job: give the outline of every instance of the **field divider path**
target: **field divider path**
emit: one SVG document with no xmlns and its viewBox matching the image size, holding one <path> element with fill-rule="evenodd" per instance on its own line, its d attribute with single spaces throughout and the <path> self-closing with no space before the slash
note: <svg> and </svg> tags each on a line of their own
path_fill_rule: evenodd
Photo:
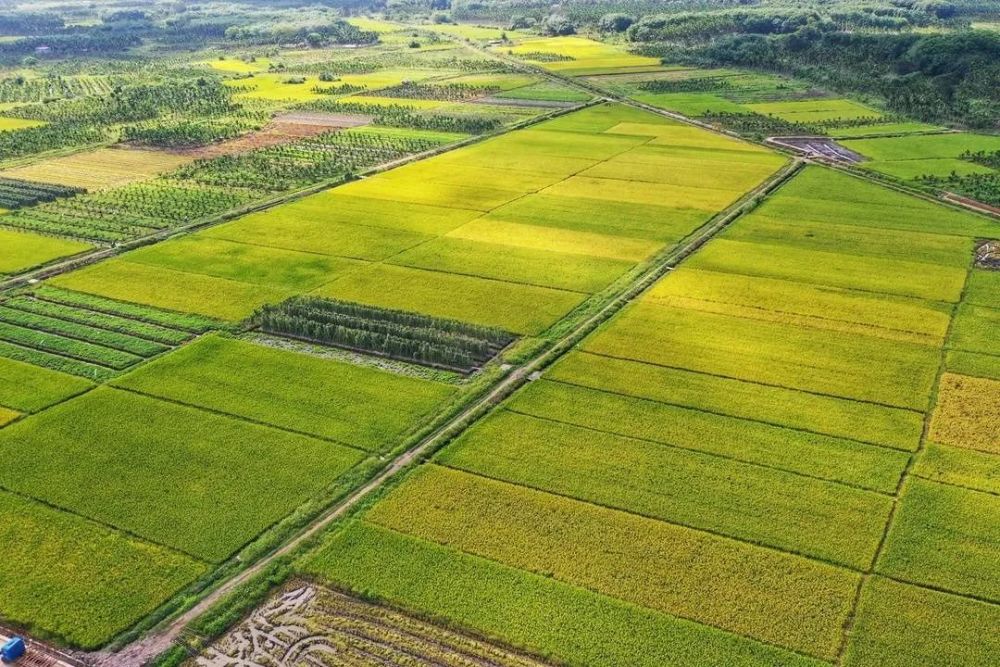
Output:
<svg viewBox="0 0 1000 667">
<path fill-rule="evenodd" d="M 520 366 L 511 370 L 483 395 L 408 449 L 386 463 L 372 478 L 315 518 L 282 545 L 219 585 L 195 604 L 137 640 L 115 652 L 98 652 L 90 655 L 92 664 L 109 667 L 141 667 L 173 646 L 183 635 L 188 625 L 229 594 L 264 570 L 275 559 L 288 555 L 337 520 L 345 516 L 374 492 L 488 414 L 503 400 L 537 377 L 538 373 L 574 347 L 598 327 L 611 318 L 715 236 L 757 205 L 761 199 L 772 193 L 805 165 L 803 160 L 793 159 L 651 262 L 650 266 L 593 314 Z"/>
<path fill-rule="evenodd" d="M 959 308 L 965 298 L 968 288 L 968 283 L 974 267 L 974 256 L 969 260 L 959 300 L 952 305 L 951 315 L 945 338 L 940 350 L 938 366 L 927 408 L 924 415 L 922 431 L 917 449 L 911 453 L 892 498 L 892 503 L 879 541 L 868 568 L 863 572 L 858 584 L 849 614 L 846 618 L 835 664 L 842 665 L 856 619 L 862 593 L 865 586 L 876 573 L 878 563 L 885 549 L 886 542 L 894 524 L 904 487 L 911 475 L 916 461 L 926 449 L 932 416 L 935 412 L 941 379 L 946 370 L 947 355 L 949 351 L 948 343 L 953 331 Z M 955 594 L 955 593 L 923 584 L 914 584 L 923 588 Z M 965 594 L 957 594 L 961 597 L 988 602 L 992 601 Z M 891 576 L 886 578 L 910 584 L 915 582 L 908 582 Z"/>
</svg>

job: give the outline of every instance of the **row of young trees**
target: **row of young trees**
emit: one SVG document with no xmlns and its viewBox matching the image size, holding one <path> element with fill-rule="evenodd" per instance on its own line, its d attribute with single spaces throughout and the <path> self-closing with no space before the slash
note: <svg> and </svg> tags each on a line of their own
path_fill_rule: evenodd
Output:
<svg viewBox="0 0 1000 667">
<path fill-rule="evenodd" d="M 0 208 L 7 209 L 15 209 L 40 203 L 52 201 L 58 198 L 69 197 L 86 192 L 83 188 L 42 183 L 26 180 L 0 177 Z"/>
<path fill-rule="evenodd" d="M 413 313 L 314 297 L 296 297 L 281 304 L 265 306 L 254 315 L 253 322 L 269 333 L 303 339 L 322 344 L 344 347 L 417 362 L 468 371 L 482 365 L 513 340 L 514 336 L 501 330 Z"/>
</svg>

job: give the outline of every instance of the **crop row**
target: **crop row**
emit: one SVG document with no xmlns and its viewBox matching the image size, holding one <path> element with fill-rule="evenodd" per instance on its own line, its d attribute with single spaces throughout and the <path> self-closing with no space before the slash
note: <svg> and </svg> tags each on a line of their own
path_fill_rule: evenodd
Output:
<svg viewBox="0 0 1000 667">
<path fill-rule="evenodd" d="M 300 297 L 275 306 L 266 306 L 257 312 L 253 319 L 266 332 L 301 338 L 324 344 L 342 346 L 424 363 L 437 364 L 469 371 L 484 363 L 512 340 L 513 336 L 500 330 L 394 310 L 311 297 Z"/>
<path fill-rule="evenodd" d="M 452 101 L 461 101 L 478 98 L 497 93 L 501 90 L 499 86 L 475 85 L 460 83 L 428 84 L 419 84 L 407 82 L 397 86 L 379 90 L 377 94 L 382 97 Z"/>
<path fill-rule="evenodd" d="M 9 103 L 43 102 L 55 99 L 107 94 L 110 90 L 113 83 L 106 77 L 91 76 L 75 77 L 47 76 L 34 78 L 12 77 L 0 79 L 0 104 Z"/>
<path fill-rule="evenodd" d="M 802 558 L 729 540 L 717 536 L 437 466 L 426 466 L 365 515 L 365 520 L 399 531 L 657 610 L 695 620 L 821 657 L 834 658 L 860 575 Z"/>
<path fill-rule="evenodd" d="M 215 321 L 198 315 L 172 312 L 83 293 L 60 289 L 42 285 L 32 295 L 44 301 L 72 308 L 146 323 L 168 329 L 172 329 L 192 333 L 204 333 L 214 328 L 219 324 Z M 137 335 L 142 335 L 135 332 L 128 331 Z"/>
<path fill-rule="evenodd" d="M 0 208 L 13 209 L 36 204 L 42 202 L 48 202 L 63 197 L 69 197 L 86 192 L 83 188 L 42 183 L 18 179 L 0 177 Z"/>
<path fill-rule="evenodd" d="M 107 191 L 44 204 L 28 210 L 17 211 L 3 218 L 4 225 L 43 233 L 74 237 L 97 242 L 114 243 L 145 235 L 157 230 L 168 228 L 246 204 L 257 196 L 252 191 L 236 188 L 215 187 L 164 179 L 139 183 Z"/>
<path fill-rule="evenodd" d="M 173 175 L 177 178 L 220 187 L 250 187 L 265 191 L 281 191 L 343 176 L 349 173 L 430 149 L 441 143 L 429 139 L 334 131 L 290 144 L 260 149 L 242 154 L 197 161 L 180 169 Z"/>
</svg>

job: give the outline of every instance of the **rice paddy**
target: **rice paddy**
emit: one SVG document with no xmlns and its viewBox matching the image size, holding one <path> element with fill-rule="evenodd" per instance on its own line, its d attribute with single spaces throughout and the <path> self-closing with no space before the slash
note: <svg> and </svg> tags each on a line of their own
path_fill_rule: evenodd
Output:
<svg viewBox="0 0 1000 667">
<path fill-rule="evenodd" d="M 998 648 L 1000 509 L 1000 273 L 995 270 L 996 221 L 878 184 L 896 177 L 924 189 L 989 177 L 993 137 L 918 123 L 779 74 L 667 65 L 628 37 L 541 36 L 490 25 L 438 22 L 482 7 L 463 2 L 418 26 L 302 8 L 302 21 L 323 18 L 315 34 L 290 24 L 271 34 L 268 13 L 148 74 L 160 53 L 150 48 L 136 73 L 122 60 L 33 83 L 37 59 L 0 121 L 4 138 L 68 132 L 62 144 L 31 147 L 3 174 L 60 187 L 8 186 L 0 220 L 0 509 L 0 622 L 68 649 L 101 649 L 108 664 L 170 645 L 163 667 L 187 660 L 211 667 L 238 661 L 344 661 L 660 667 L 991 665 Z M 858 170 L 792 163 L 761 139 L 788 134 L 834 136 L 866 157 Z M 617 94 L 701 119 L 701 124 L 607 100 Z M 207 647 L 238 617 L 227 654 L 183 650 Z M 144 103 L 104 116 L 106 101 L 133 94 Z M 59 118 L 84 111 L 98 118 L 81 131 Z M 214 606 L 193 622 L 182 612 L 201 601 Z M 102 247 L 78 268 L 53 264 Z M 171 106 L 189 83 L 198 87 L 189 105 Z M 321 622 L 296 616 L 301 605 L 320 607 Z M 40 283 L 22 275 L 38 267 L 56 273 Z"/>
<path fill-rule="evenodd" d="M 991 354 L 995 293 L 992 273 L 967 271 L 974 240 L 987 223 L 855 179 L 808 167 L 607 323 L 329 539 L 302 567 L 333 582 L 575 664 L 702 664 L 691 641 L 661 629 L 660 641 L 642 636 L 651 612 L 754 641 L 757 649 L 796 651 L 797 659 L 866 664 L 909 664 L 893 653 L 901 635 L 914 638 L 901 654 L 931 664 L 989 664 L 974 636 L 995 613 L 996 478 L 994 380 L 945 373 L 937 389 L 941 360 L 952 352 Z M 565 585 L 603 609 L 598 634 L 608 652 L 624 650 L 641 635 L 644 654 L 597 653 L 579 633 L 580 619 L 564 628 L 550 606 Z M 713 647 L 716 663 L 740 664 L 742 654 L 705 638 L 695 644 Z M 610 609 L 629 603 L 635 627 L 623 632 L 610 620 Z M 508 210 L 529 224 L 537 209 L 514 202 L 489 215 Z M 517 620 L 506 611 L 505 591 L 517 590 Z M 626 126 L 618 129 L 658 137 L 659 130 Z M 755 659 L 787 665 L 793 658 L 771 656 Z M 657 657 L 662 640 L 676 652 Z M 924 443 L 924 422 L 933 409 L 934 417 Z M 929 639 L 913 634 L 926 627 Z"/>
</svg>

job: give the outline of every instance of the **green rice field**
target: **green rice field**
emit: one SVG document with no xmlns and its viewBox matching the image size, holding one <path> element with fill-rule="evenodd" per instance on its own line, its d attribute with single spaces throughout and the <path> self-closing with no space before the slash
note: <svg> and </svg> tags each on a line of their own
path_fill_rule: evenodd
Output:
<svg viewBox="0 0 1000 667">
<path fill-rule="evenodd" d="M 118 0 L 114 3 L 21 3 L 0 15 L 0 162 L 0 238 L 0 634 L 31 637 L 29 661 L 58 649 L 83 665 L 563 667 L 994 667 L 1000 648 L 1000 229 L 992 198 L 1000 139 L 988 126 L 992 62 L 940 56 L 959 30 L 971 54 L 991 38 L 967 28 L 977 8 L 905 3 L 834 13 L 826 6 L 708 8 L 680 3 L 392 3 L 373 15 L 360 6 Z M 835 42 L 871 45 L 871 62 L 892 62 L 865 91 L 814 58 Z M 769 137 L 823 137 L 863 156 L 850 166 L 796 152 Z"/>
</svg>

